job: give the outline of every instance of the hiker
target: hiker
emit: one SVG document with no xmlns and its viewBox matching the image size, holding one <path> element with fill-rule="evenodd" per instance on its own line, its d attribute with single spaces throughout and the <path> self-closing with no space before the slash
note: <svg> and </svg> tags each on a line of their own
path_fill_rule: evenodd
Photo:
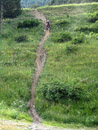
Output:
<svg viewBox="0 0 98 130">
<path fill-rule="evenodd" d="M 48 19 L 46 22 L 46 30 L 50 30 L 50 21 Z"/>
</svg>

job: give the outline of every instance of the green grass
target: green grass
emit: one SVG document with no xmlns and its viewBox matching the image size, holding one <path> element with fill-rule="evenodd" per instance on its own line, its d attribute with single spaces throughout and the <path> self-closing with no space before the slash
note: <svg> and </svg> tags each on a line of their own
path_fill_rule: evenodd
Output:
<svg viewBox="0 0 98 130">
<path fill-rule="evenodd" d="M 98 37 L 98 33 L 92 31 L 92 33 L 90 30 L 86 32 L 80 31 L 76 31 L 76 29 L 82 27 L 87 26 L 89 27 L 96 23 L 89 23 L 87 17 L 86 17 L 88 13 L 92 13 L 98 10 L 98 3 L 88 3 L 90 4 L 65 5 L 57 6 L 53 6 L 41 8 L 39 8 L 39 11 L 43 12 L 47 18 L 48 19 L 50 20 L 51 24 L 51 34 L 50 38 L 46 41 L 44 48 L 46 49 L 47 55 L 47 59 L 44 68 L 43 72 L 40 77 L 36 90 L 36 107 L 38 111 L 42 118 L 43 118 L 47 121 L 54 121 L 58 123 L 71 124 L 80 124 L 86 126 L 92 126 L 94 127 L 98 125 L 98 72 Z M 65 32 L 71 35 L 72 39 L 73 40 L 64 42 L 53 40 L 53 36 L 54 37 L 58 39 L 63 37 L 60 36 L 56 34 L 59 33 L 60 35 L 60 32 Z M 63 20 L 68 21 L 68 24 L 66 24 L 58 26 L 57 23 L 61 21 L 62 22 Z"/>
<path fill-rule="evenodd" d="M 67 124 L 63 123 L 59 123 L 54 121 L 52 121 L 48 122 L 50 121 L 46 122 L 44 120 L 43 124 L 47 126 L 52 126 L 60 128 L 58 129 L 63 128 L 68 128 L 66 129 L 70 128 L 68 129 L 72 128 L 71 129 L 79 130 L 83 129 L 88 130 L 97 130 L 98 128 L 98 127 L 94 128 L 95 127 L 84 127 L 84 125 L 80 124 L 75 124 L 73 123 L 69 124 L 65 123 Z"/>
<path fill-rule="evenodd" d="M 76 6 L 74 7 L 78 6 L 76 7 L 83 6 L 87 6 L 91 5 L 89 6 L 93 5 L 97 5 L 98 3 L 97 2 L 94 2 L 90 3 L 80 3 L 76 4 L 78 3 L 68 4 L 55 5 L 49 6 L 47 5 L 43 7 L 39 7 L 38 9 L 42 9 L 43 10 L 44 9 L 51 8 L 55 8 L 66 7 L 70 7 L 68 6 L 72 7 Z"/>
<path fill-rule="evenodd" d="M 29 121 L 33 120 L 32 119 L 30 115 L 28 115 L 28 109 L 27 105 L 29 100 L 31 96 L 31 92 L 32 80 L 35 70 L 35 65 L 36 53 L 37 47 L 40 41 L 43 34 L 43 28 L 41 23 L 36 27 L 32 28 L 28 29 L 30 28 L 17 29 L 18 22 L 21 22 L 27 19 L 28 20 L 32 19 L 32 12 L 29 12 L 32 10 L 25 10 L 21 13 L 23 14 L 15 19 L 5 19 L 3 25 L 3 31 L 1 35 L 0 36 L 0 117 L 10 118 L 15 119 L 21 120 L 24 119 Z M 15 40 L 21 36 L 22 37 L 26 37 L 26 40 L 24 40 L 20 42 L 19 42 Z"/>
<path fill-rule="evenodd" d="M 11 103 L 10 107 L 6 105 L 7 104 L 2 101 L 0 104 L 0 118 L 3 119 L 8 119 L 12 120 L 10 119 L 16 120 L 20 120 L 24 122 L 32 122 L 32 117 L 31 119 L 30 114 L 29 116 L 27 112 L 26 114 L 26 110 L 25 112 L 22 107 L 24 106 L 24 108 L 26 104 L 21 103 L 23 104 L 19 106 L 17 102 L 17 106 L 21 109 L 19 110 L 18 108 L 14 107 L 13 106 Z"/>
</svg>

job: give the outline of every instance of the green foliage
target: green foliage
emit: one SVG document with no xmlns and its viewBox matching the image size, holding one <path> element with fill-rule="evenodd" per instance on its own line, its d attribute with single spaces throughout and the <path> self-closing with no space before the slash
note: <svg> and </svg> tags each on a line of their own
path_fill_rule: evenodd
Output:
<svg viewBox="0 0 98 130">
<path fill-rule="evenodd" d="M 71 3 L 82 3 L 93 2 L 97 2 L 97 0 L 51 0 L 49 4 L 50 5 L 56 5 L 65 4 L 68 3 L 66 4 Z"/>
<path fill-rule="evenodd" d="M 50 20 L 52 29 L 51 30 L 51 34 L 50 38 L 46 42 L 44 47 L 47 52 L 47 59 L 44 68 L 37 85 L 36 92 L 35 97 L 36 95 L 36 106 L 37 110 L 43 119 L 50 121 L 55 121 L 60 123 L 77 124 L 82 124 L 86 126 L 93 126 L 98 125 L 98 89 L 98 63 L 95 61 L 98 61 L 98 32 L 97 21 L 94 23 L 89 22 L 85 16 L 85 13 L 95 13 L 98 9 L 98 4 L 96 3 L 88 4 L 72 4 L 56 6 L 51 6 L 38 9 L 45 14 L 46 18 Z M 69 41 L 62 42 L 62 44 L 58 44 L 58 40 L 61 36 L 62 31 L 63 33 L 70 32 L 71 34 L 71 40 Z M 61 21 L 65 19 L 69 21 L 69 24 L 59 25 L 55 25 L 56 21 Z M 82 31 L 78 31 L 82 28 L 85 29 Z M 76 27 L 78 30 L 75 32 Z M 70 17 L 66 17 L 68 14 Z"/>
<path fill-rule="evenodd" d="M 95 23 L 91 25 L 92 32 L 98 33 L 98 21 L 95 22 Z"/>
<path fill-rule="evenodd" d="M 95 13 L 90 13 L 86 14 L 87 17 L 89 22 L 94 23 L 98 20 L 98 11 L 93 12 Z"/>
<path fill-rule="evenodd" d="M 58 32 L 60 33 L 56 33 L 52 34 L 52 40 L 55 42 L 61 42 L 62 43 L 63 42 L 70 41 L 72 38 L 71 34 L 68 32 Z"/>
<path fill-rule="evenodd" d="M 9 107 L 5 105 L 7 104 L 3 101 L 1 102 L 0 103 L 0 117 L 3 118 L 1 117 L 5 118 L 4 117 L 7 119 L 12 119 L 19 120 L 23 120 L 27 121 L 32 122 L 32 118 L 26 113 L 23 111 L 24 108 L 20 111 L 20 107 L 26 107 L 24 106 L 27 104 L 25 104 L 21 101 L 18 101 L 17 102 L 17 107 L 15 106 L 14 107 L 12 102 L 12 106 L 13 107 Z M 21 102 L 21 105 L 19 106 L 18 104 L 20 104 L 20 102 Z M 15 101 L 14 103 L 15 105 L 16 104 Z"/>
<path fill-rule="evenodd" d="M 66 45 L 66 50 L 67 54 L 73 53 L 77 51 L 78 47 L 77 49 L 77 46 L 73 45 L 68 45 L 67 47 Z"/>
<path fill-rule="evenodd" d="M 74 44 L 80 44 L 84 42 L 84 36 L 85 38 L 84 34 L 79 33 L 76 37 L 74 37 L 71 43 Z"/>
<path fill-rule="evenodd" d="M 61 26 L 68 25 L 69 23 L 69 21 L 64 19 L 59 20 L 55 21 L 54 25 Z"/>
<path fill-rule="evenodd" d="M 86 25 L 86 26 L 81 27 L 77 27 L 75 30 L 75 31 L 86 32 L 91 32 L 92 31 L 90 27 Z"/>
<path fill-rule="evenodd" d="M 0 105 L 0 117 L 11 118 L 22 120 L 23 119 L 28 120 L 32 120 L 28 113 L 28 107 L 27 105 L 31 95 L 32 77 L 35 71 L 35 65 L 36 53 L 37 47 L 40 41 L 43 34 L 43 31 L 42 24 L 40 24 L 36 27 L 30 28 L 31 29 L 27 28 L 21 29 L 22 28 L 17 29 L 16 26 L 20 20 L 20 22 L 22 22 L 26 16 L 27 19 L 31 19 L 32 17 L 32 13 L 30 16 L 30 11 L 32 10 L 25 11 L 27 10 L 24 10 L 22 15 L 14 19 L 5 19 L 3 25 L 3 31 L 1 35 L 0 33 L 0 103 L 3 102 L 4 102 L 4 106 Z M 17 42 L 22 42 L 19 44 L 17 44 Z M 1 110 L 1 106 L 3 107 Z"/>
<path fill-rule="evenodd" d="M 2 33 L 1 36 L 3 38 L 8 38 L 9 36 L 9 34 L 7 33 Z"/>
<path fill-rule="evenodd" d="M 24 42 L 28 41 L 28 39 L 26 35 L 21 35 L 23 36 L 19 36 L 15 38 L 15 41 L 20 42 Z"/>
<path fill-rule="evenodd" d="M 53 83 L 49 83 L 48 85 L 48 83 L 44 84 L 43 85 L 38 92 L 42 94 L 43 98 L 49 101 L 54 102 L 62 102 L 64 99 L 64 101 L 69 100 L 76 100 L 74 101 L 84 100 L 85 94 L 82 88 L 69 86 L 68 84 L 67 86 L 65 82 L 65 84 L 58 81 L 54 81 Z"/>
<path fill-rule="evenodd" d="M 98 33 L 98 21 L 97 21 L 89 26 L 88 25 L 76 28 L 75 30 L 78 31 L 87 33 L 91 32 Z"/>
<path fill-rule="evenodd" d="M 41 23 L 37 20 L 33 19 L 31 20 L 24 20 L 23 22 L 19 22 L 17 28 L 32 28 L 37 26 Z"/>
<path fill-rule="evenodd" d="M 21 14 L 21 9 L 20 0 L 2 0 L 3 5 L 3 9 L 4 13 L 3 11 L 4 17 L 9 18 L 14 18 L 19 15 Z"/>
</svg>

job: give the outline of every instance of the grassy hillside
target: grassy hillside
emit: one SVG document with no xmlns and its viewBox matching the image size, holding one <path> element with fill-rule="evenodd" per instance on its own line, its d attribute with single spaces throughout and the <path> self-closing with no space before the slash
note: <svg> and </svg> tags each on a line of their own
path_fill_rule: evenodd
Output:
<svg viewBox="0 0 98 130">
<path fill-rule="evenodd" d="M 46 42 L 45 47 L 47 54 L 47 60 L 43 72 L 40 77 L 37 87 L 36 92 L 36 107 L 40 115 L 46 120 L 51 121 L 55 121 L 60 123 L 81 124 L 88 126 L 94 126 L 98 125 L 98 3 L 91 3 L 93 4 L 87 3 L 89 4 L 74 4 L 70 5 L 54 6 L 39 8 L 40 11 L 44 13 L 46 17 L 50 20 L 51 24 L 51 34 L 50 38 Z"/>
<path fill-rule="evenodd" d="M 63 4 L 76 3 L 82 3 L 93 2 L 97 2 L 97 0 L 52 0 L 48 3 L 51 5 L 58 5 Z"/>
<path fill-rule="evenodd" d="M 35 66 L 36 50 L 43 33 L 42 25 L 39 23 L 40 24 L 36 27 L 26 28 L 17 28 L 17 26 L 21 26 L 25 19 L 25 27 L 28 23 L 29 25 L 30 19 L 32 22 L 32 17 L 33 17 L 29 10 L 24 10 L 21 16 L 20 16 L 15 19 L 5 19 L 3 25 L 3 31 L 1 35 L 0 33 L 0 117 L 10 118 L 17 119 L 24 119 L 30 121 L 33 119 L 28 115 L 28 109 L 27 105 L 31 95 L 30 94 L 32 82 L 33 75 L 35 70 Z"/>
</svg>

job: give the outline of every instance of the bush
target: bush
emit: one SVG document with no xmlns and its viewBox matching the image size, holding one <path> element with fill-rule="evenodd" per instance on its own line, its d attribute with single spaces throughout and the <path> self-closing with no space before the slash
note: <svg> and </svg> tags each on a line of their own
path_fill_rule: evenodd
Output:
<svg viewBox="0 0 98 130">
<path fill-rule="evenodd" d="M 24 42 L 28 41 L 27 38 L 27 36 L 25 35 L 21 36 L 19 36 L 15 38 L 15 41 L 20 42 Z"/>
<path fill-rule="evenodd" d="M 91 25 L 91 28 L 92 32 L 98 33 L 98 21 L 95 22 L 95 23 Z"/>
<path fill-rule="evenodd" d="M 22 22 L 19 22 L 17 28 L 31 28 L 35 27 L 39 25 L 39 21 L 34 19 L 30 20 L 26 20 Z"/>
<path fill-rule="evenodd" d="M 60 20 L 57 20 L 54 24 L 58 26 L 67 25 L 69 24 L 69 21 L 67 20 L 62 20 L 64 19 Z"/>
<path fill-rule="evenodd" d="M 87 33 L 91 32 L 98 33 L 98 21 L 96 21 L 96 22 L 91 25 L 92 26 L 85 26 L 75 29 L 75 31 L 78 31 Z"/>
<path fill-rule="evenodd" d="M 57 81 L 49 84 L 43 84 L 43 85 L 41 88 L 40 86 L 39 93 L 41 93 L 44 98 L 49 101 L 58 102 L 61 100 L 67 100 L 71 99 L 69 100 L 74 100 L 78 101 L 84 99 L 83 95 L 84 97 L 84 91 L 83 89 L 78 87 L 74 87 L 61 83 Z"/>
<path fill-rule="evenodd" d="M 91 30 L 89 26 L 84 26 L 80 27 L 78 27 L 74 30 L 76 31 L 85 32 L 90 32 Z"/>
<path fill-rule="evenodd" d="M 2 38 L 9 38 L 9 35 L 11 35 L 7 33 L 3 33 L 1 34 Z"/>
<path fill-rule="evenodd" d="M 74 39 L 73 37 L 72 44 L 80 44 L 84 42 L 84 35 L 82 34 L 78 34 Z"/>
<path fill-rule="evenodd" d="M 77 50 L 77 46 L 71 44 L 66 47 L 66 52 L 67 54 L 76 52 Z"/>
<path fill-rule="evenodd" d="M 95 11 L 97 12 L 87 14 L 88 21 L 92 23 L 95 23 L 98 19 L 98 11 Z"/>
<path fill-rule="evenodd" d="M 52 34 L 52 40 L 55 42 L 64 42 L 72 40 L 72 37 L 70 33 L 68 32 L 58 32 L 60 33 L 56 33 Z"/>
</svg>

